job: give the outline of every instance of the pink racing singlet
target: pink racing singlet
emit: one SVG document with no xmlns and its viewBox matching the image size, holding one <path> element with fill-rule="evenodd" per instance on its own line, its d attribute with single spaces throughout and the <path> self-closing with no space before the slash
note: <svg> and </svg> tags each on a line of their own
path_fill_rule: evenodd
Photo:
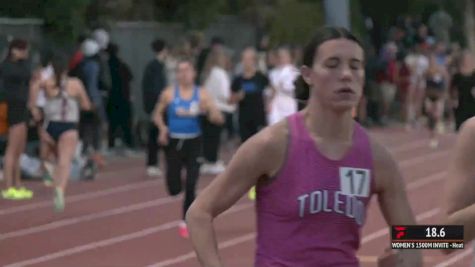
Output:
<svg viewBox="0 0 475 267">
<path fill-rule="evenodd" d="M 257 187 L 256 209 L 257 213 L 257 248 L 255 262 L 255 267 L 306 267 L 329 266 L 354 267 L 359 265 L 356 253 L 359 247 L 361 230 L 365 221 L 367 206 L 374 191 L 372 154 L 368 135 L 362 127 L 355 122 L 352 146 L 342 159 L 337 161 L 329 159 L 320 153 L 305 126 L 303 114 L 296 113 L 288 117 L 290 136 L 285 162 L 273 182 L 268 185 Z"/>
</svg>

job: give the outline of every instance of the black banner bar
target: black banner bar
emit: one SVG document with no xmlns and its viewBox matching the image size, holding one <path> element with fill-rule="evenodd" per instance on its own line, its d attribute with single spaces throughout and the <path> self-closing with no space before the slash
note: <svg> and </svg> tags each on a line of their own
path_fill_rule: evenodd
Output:
<svg viewBox="0 0 475 267">
<path fill-rule="evenodd" d="M 396 226 L 391 226 L 391 233 L 392 241 L 405 240 L 452 240 L 450 241 L 458 240 L 463 241 L 464 237 L 464 229 L 462 225 L 400 225 Z"/>
</svg>

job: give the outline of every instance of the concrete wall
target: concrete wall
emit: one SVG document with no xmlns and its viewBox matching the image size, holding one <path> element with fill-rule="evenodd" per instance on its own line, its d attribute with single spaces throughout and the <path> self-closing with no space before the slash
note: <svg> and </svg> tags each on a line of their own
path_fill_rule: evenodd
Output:
<svg viewBox="0 0 475 267">
<path fill-rule="evenodd" d="M 39 54 L 38 52 L 44 40 L 43 28 L 43 21 L 39 19 L 34 19 L 0 18 L 0 59 L 3 59 L 6 53 L 9 41 L 14 38 L 21 38 L 25 39 L 31 43 L 32 52 L 33 60 L 35 64 L 39 61 Z"/>
</svg>

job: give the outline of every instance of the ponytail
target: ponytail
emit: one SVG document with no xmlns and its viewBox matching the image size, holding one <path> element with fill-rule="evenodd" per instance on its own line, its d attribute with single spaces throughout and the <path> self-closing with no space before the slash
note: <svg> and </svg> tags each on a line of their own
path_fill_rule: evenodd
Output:
<svg viewBox="0 0 475 267">
<path fill-rule="evenodd" d="M 62 82 L 63 74 L 66 73 L 67 69 L 67 62 L 64 55 L 59 53 L 55 54 L 52 58 L 51 63 L 53 70 L 56 83 L 56 87 L 57 85 L 61 91 L 62 89 Z"/>
<path fill-rule="evenodd" d="M 297 101 L 298 106 L 298 110 L 300 110 L 304 108 L 307 104 L 310 94 L 310 88 L 308 84 L 304 80 L 302 75 L 299 75 L 297 79 L 296 79 L 294 83 L 295 87 L 295 97 Z"/>
</svg>

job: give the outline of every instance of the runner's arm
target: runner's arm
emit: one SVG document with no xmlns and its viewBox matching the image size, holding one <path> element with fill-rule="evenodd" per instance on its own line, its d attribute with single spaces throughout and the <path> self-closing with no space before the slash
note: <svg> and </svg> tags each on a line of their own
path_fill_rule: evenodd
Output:
<svg viewBox="0 0 475 267">
<path fill-rule="evenodd" d="M 168 130 L 163 118 L 164 113 L 170 101 L 170 96 L 173 91 L 171 88 L 167 88 L 162 92 L 156 105 L 153 112 L 153 117 L 152 119 L 156 126 L 159 128 L 160 132 L 166 133 Z"/>
<path fill-rule="evenodd" d="M 202 104 L 204 111 L 207 112 L 207 119 L 213 123 L 220 125 L 224 123 L 224 117 L 222 113 L 217 107 L 213 100 L 209 95 L 206 89 L 202 88 L 200 91 Z"/>
<path fill-rule="evenodd" d="M 36 103 L 40 89 L 40 80 L 38 79 L 33 79 L 30 81 L 29 90 L 28 108 L 31 110 L 35 108 L 37 108 L 36 105 Z"/>
<path fill-rule="evenodd" d="M 457 141 L 454 150 L 451 162 L 449 166 L 445 196 L 445 208 L 446 216 L 444 224 L 453 225 L 464 225 L 464 236 L 465 242 L 469 242 L 475 238 L 475 168 L 474 160 L 475 156 L 475 119 L 473 118 L 464 123 L 462 127 Z"/>
<path fill-rule="evenodd" d="M 72 81 L 77 91 L 77 93 L 81 109 L 86 110 L 86 111 L 91 110 L 92 106 L 91 102 L 87 94 L 86 90 L 84 86 L 80 80 L 73 78 Z"/>
<path fill-rule="evenodd" d="M 416 224 L 416 221 L 408 201 L 404 183 L 401 173 L 395 161 L 386 149 L 376 142 L 372 142 L 372 147 L 375 176 L 375 183 L 376 191 L 380 208 L 388 226 L 399 225 L 412 225 Z M 403 250 L 399 252 L 400 266 L 411 267 L 417 267 L 422 266 L 422 256 L 420 252 L 416 250 Z"/>
<path fill-rule="evenodd" d="M 34 120 L 38 123 L 41 119 L 41 117 L 39 109 L 36 104 L 40 89 L 40 80 L 38 79 L 32 79 L 30 82 L 28 108 L 31 112 Z"/>
<path fill-rule="evenodd" d="M 231 96 L 228 102 L 231 104 L 237 104 L 245 97 L 245 93 L 241 85 L 241 80 L 238 78 L 236 78 L 232 81 L 231 86 Z"/>
<path fill-rule="evenodd" d="M 232 92 L 230 99 L 228 103 L 231 104 L 236 104 L 240 102 L 245 96 L 245 92 L 242 90 L 237 92 Z"/>
<path fill-rule="evenodd" d="M 277 124 L 269 128 L 264 129 L 246 142 L 239 148 L 223 173 L 217 176 L 209 186 L 201 192 L 188 211 L 186 217 L 192 243 L 202 267 L 221 267 L 223 266 L 219 255 L 213 223 L 214 218 L 229 208 L 236 202 L 253 186 L 257 183 L 260 177 L 270 177 L 274 176 L 284 159 L 285 148 L 286 144 L 285 131 L 278 129 L 283 124 Z"/>
</svg>

